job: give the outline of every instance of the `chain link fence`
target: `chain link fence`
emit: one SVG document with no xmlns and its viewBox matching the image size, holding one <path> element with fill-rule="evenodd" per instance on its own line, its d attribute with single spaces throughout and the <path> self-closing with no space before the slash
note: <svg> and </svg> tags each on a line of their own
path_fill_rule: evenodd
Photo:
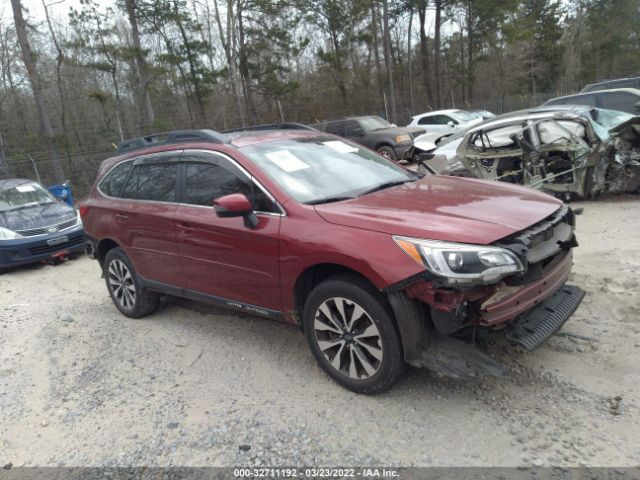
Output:
<svg viewBox="0 0 640 480">
<path fill-rule="evenodd" d="M 337 99 L 310 97 L 302 101 L 286 104 L 261 105 L 258 123 L 269 123 L 283 121 L 293 121 L 308 123 L 354 115 L 375 115 L 386 116 L 385 101 L 378 95 L 371 95 L 368 102 L 357 102 L 358 106 L 347 105 Z M 121 140 L 118 130 L 108 128 L 101 132 L 95 132 L 87 125 L 86 137 L 98 139 L 88 146 L 68 145 L 59 149 L 62 164 L 68 182 L 74 190 L 76 198 L 82 199 L 89 191 L 96 177 L 101 162 L 114 153 L 114 145 Z M 5 163 L 9 174 L 0 172 L 0 177 L 32 179 L 51 186 L 50 167 L 50 160 L 42 145 L 15 155 L 5 155 Z M 532 95 L 511 95 L 467 103 L 450 102 L 445 108 L 457 108 L 467 110 L 486 110 L 499 114 L 536 106 L 558 95 L 555 92 Z M 183 112 L 167 112 L 166 120 L 159 124 L 158 131 L 186 128 L 210 128 L 222 130 L 239 126 L 241 122 L 228 106 L 220 105 L 213 107 L 207 114 L 207 125 L 194 125 L 194 119 Z M 413 109 L 406 100 L 398 102 L 396 108 L 398 125 L 405 125 L 410 122 L 411 116 L 425 112 L 419 105 L 427 105 L 419 98 L 414 98 Z"/>
</svg>

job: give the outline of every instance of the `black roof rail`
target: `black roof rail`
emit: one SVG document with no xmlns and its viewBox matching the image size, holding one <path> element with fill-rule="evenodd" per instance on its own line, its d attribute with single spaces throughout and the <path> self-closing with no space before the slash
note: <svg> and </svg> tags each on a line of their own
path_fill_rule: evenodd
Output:
<svg viewBox="0 0 640 480">
<path fill-rule="evenodd" d="M 179 143 L 198 142 L 229 143 L 228 137 L 216 131 L 208 129 L 199 129 L 197 130 L 178 130 L 149 135 L 130 139 L 124 141 L 119 144 L 116 151 L 118 153 L 124 153 L 135 150 L 148 147 Z"/>
<path fill-rule="evenodd" d="M 262 124 L 225 130 L 223 133 L 233 133 L 249 131 L 274 130 L 308 130 L 315 131 L 316 129 L 307 125 L 301 123 L 293 122 L 282 122 L 280 123 Z"/>
</svg>

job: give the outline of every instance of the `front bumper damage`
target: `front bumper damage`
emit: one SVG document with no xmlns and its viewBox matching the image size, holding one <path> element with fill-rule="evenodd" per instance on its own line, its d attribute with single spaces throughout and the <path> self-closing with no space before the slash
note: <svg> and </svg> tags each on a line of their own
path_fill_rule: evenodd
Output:
<svg viewBox="0 0 640 480">
<path fill-rule="evenodd" d="M 528 271 L 518 277 L 506 278 L 498 284 L 462 289 L 446 288 L 439 284 L 437 278 L 425 273 L 391 286 L 387 290 L 389 301 L 397 317 L 404 348 L 405 361 L 413 366 L 429 368 L 441 374 L 453 377 L 472 377 L 486 375 L 502 376 L 505 372 L 504 367 L 476 347 L 479 342 L 501 338 L 533 351 L 559 330 L 580 304 L 585 294 L 581 288 L 567 284 L 572 265 L 572 248 L 577 245 L 573 233 L 575 219 L 570 209 L 562 207 L 554 215 L 514 237 L 503 240 L 500 245 L 516 251 L 527 260 Z"/>
</svg>

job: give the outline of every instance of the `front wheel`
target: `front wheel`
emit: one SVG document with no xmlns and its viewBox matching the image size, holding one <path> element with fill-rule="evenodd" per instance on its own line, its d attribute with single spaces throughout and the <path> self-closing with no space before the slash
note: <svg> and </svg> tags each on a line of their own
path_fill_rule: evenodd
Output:
<svg viewBox="0 0 640 480">
<path fill-rule="evenodd" d="M 109 293 L 113 302 L 120 312 L 126 316 L 132 318 L 140 318 L 153 312 L 157 309 L 159 302 L 159 295 L 144 288 L 135 272 L 133 267 L 130 261 L 122 249 L 118 248 L 114 248 L 108 251 L 104 261 L 104 275 Z"/>
<path fill-rule="evenodd" d="M 396 161 L 397 159 L 396 155 L 392 147 L 386 146 L 382 146 L 377 149 L 377 153 L 385 158 L 389 160 Z"/>
<path fill-rule="evenodd" d="M 375 394 L 388 389 L 399 379 L 405 367 L 402 355 L 400 340 L 389 308 L 380 293 L 360 278 L 352 275 L 340 275 L 329 279 L 317 286 L 311 293 L 305 305 L 303 316 L 305 335 L 314 356 L 323 370 L 342 386 L 357 393 Z"/>
</svg>

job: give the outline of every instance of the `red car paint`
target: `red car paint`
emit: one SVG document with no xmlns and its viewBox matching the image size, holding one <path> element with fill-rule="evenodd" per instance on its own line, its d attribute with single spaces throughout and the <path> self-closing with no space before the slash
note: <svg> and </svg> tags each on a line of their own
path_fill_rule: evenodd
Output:
<svg viewBox="0 0 640 480">
<path fill-rule="evenodd" d="M 233 145 L 204 142 L 167 145 L 140 150 L 106 160 L 101 167 L 96 183 L 116 164 L 129 158 L 156 152 L 187 150 L 207 150 L 224 153 L 241 165 L 265 187 L 285 210 L 283 217 L 258 213 L 259 226 L 248 230 L 241 217 L 223 218 L 216 216 L 212 207 L 106 198 L 95 186 L 81 209 L 86 231 L 98 247 L 106 241 L 119 245 L 131 260 L 138 274 L 150 280 L 178 288 L 226 299 L 251 306 L 256 313 L 281 312 L 285 321 L 296 322 L 295 286 L 307 268 L 323 264 L 337 265 L 357 272 L 381 290 L 424 272 L 424 267 L 418 264 L 397 246 L 390 235 L 401 235 L 427 239 L 478 244 L 488 244 L 523 230 L 546 218 L 560 207 L 561 201 L 528 188 L 501 183 L 452 177 L 428 176 L 418 181 L 373 193 L 351 200 L 313 206 L 295 202 L 236 147 L 285 138 L 315 136 L 316 132 L 265 132 L 235 139 Z M 429 284 L 421 288 L 414 285 L 410 296 L 445 311 L 463 301 L 479 301 L 496 291 L 496 286 L 481 287 L 464 292 L 435 288 Z M 529 309 L 533 301 L 545 298 L 527 291 L 521 294 L 527 301 L 515 304 L 503 301 L 487 307 L 479 318 L 487 325 L 512 319 Z"/>
</svg>

